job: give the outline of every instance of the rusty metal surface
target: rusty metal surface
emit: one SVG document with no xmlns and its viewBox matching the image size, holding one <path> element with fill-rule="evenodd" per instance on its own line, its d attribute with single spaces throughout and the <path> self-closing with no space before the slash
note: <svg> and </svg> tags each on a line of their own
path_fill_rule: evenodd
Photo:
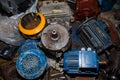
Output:
<svg viewBox="0 0 120 80">
<path fill-rule="evenodd" d="M 70 37 L 69 33 L 65 27 L 58 24 L 50 24 L 52 25 L 48 25 L 43 31 L 41 37 L 41 41 L 44 47 L 49 50 L 54 51 L 64 51 L 69 48 L 70 42 Z"/>
<path fill-rule="evenodd" d="M 117 27 L 118 24 L 120 24 L 120 9 L 113 9 L 113 10 L 106 12 L 104 12 L 100 14 L 101 18 L 105 19 L 110 20 L 115 27 Z"/>
<path fill-rule="evenodd" d="M 12 60 L 8 60 L 10 61 L 0 58 L 0 74 L 1 72 L 0 77 L 1 77 L 0 80 L 24 80 L 20 78 L 22 77 L 19 78 L 18 76 L 19 76 L 16 71 L 15 63 L 17 56 L 18 58 L 18 53 L 16 53 L 14 57 L 13 56 Z"/>
<path fill-rule="evenodd" d="M 21 19 L 21 24 L 24 28 L 29 30 L 32 29 L 33 29 L 40 24 L 40 18 L 37 14 L 33 13 L 30 13 L 26 15 Z"/>
<path fill-rule="evenodd" d="M 106 24 L 108 27 L 108 32 L 110 35 L 111 36 L 113 45 L 117 46 L 120 45 L 120 38 L 118 33 L 116 29 L 114 24 L 109 20 L 107 19 L 103 19 L 103 20 Z"/>
<path fill-rule="evenodd" d="M 4 79 L 5 80 L 23 80 L 18 74 L 16 70 L 15 63 L 16 62 L 10 61 L 9 61 L 5 63 L 0 67 L 1 68 L 1 72 Z"/>
<path fill-rule="evenodd" d="M 76 77 L 75 80 L 95 80 L 94 77 Z"/>
<path fill-rule="evenodd" d="M 54 68 L 50 67 L 46 73 L 43 79 L 44 80 L 71 80 L 69 76 L 65 75 L 64 73 L 59 71 Z"/>
</svg>

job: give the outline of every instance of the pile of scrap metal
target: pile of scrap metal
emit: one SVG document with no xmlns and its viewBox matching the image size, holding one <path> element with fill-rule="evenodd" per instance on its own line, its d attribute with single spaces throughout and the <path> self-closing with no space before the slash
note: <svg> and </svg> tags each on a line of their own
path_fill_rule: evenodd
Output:
<svg viewBox="0 0 120 80">
<path fill-rule="evenodd" d="M 1 6 L 0 11 L 2 11 L 0 17 L 0 57 L 0 79 L 7 80 L 33 80 L 31 79 L 40 80 L 96 80 L 119 80 L 120 78 L 120 38 L 120 9 L 116 9 L 116 5 L 118 5 L 120 1 L 112 0 L 23 0 L 19 1 L 15 0 L 5 0 L 0 2 Z"/>
</svg>

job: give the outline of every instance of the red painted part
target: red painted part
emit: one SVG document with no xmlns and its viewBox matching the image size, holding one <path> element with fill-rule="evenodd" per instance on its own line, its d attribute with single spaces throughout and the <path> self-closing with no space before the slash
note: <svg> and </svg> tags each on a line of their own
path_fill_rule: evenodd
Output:
<svg viewBox="0 0 120 80">
<path fill-rule="evenodd" d="M 100 8 L 98 4 L 98 0 L 76 0 L 76 11 L 74 12 L 74 16 L 76 20 L 82 20 L 86 18 L 86 17 L 90 17 L 95 16 L 100 12 Z"/>
</svg>

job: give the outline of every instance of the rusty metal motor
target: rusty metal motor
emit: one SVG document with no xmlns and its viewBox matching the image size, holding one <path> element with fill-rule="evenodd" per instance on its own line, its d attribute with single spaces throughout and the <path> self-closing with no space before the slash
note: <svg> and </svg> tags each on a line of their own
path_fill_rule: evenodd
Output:
<svg viewBox="0 0 120 80">
<path fill-rule="evenodd" d="M 49 0 L 50 1 L 44 1 L 43 0 L 42 5 L 39 9 L 40 12 L 42 12 L 42 15 L 43 13 L 47 21 L 48 26 L 50 23 L 56 22 L 59 23 L 63 26 L 64 26 L 68 29 L 70 29 L 71 28 L 70 23 L 70 22 L 74 21 L 74 19 L 72 15 L 73 15 L 73 14 L 69 6 L 66 2 L 62 2 Z"/>
<path fill-rule="evenodd" d="M 70 46 L 71 42 L 70 36 L 68 30 L 63 26 L 59 24 L 55 23 L 52 23 L 46 27 L 42 32 L 41 36 L 41 40 L 42 46 L 46 49 L 50 51 L 50 54 L 52 51 L 53 55 L 54 55 L 58 56 L 58 54 L 56 55 L 56 53 L 59 53 L 66 51 Z"/>
<path fill-rule="evenodd" d="M 66 2 L 62 2 L 49 0 L 50 1 L 43 1 L 41 7 L 40 6 L 39 11 L 43 13 L 47 21 L 46 28 L 42 31 L 41 36 L 41 44 L 43 48 L 48 50 L 49 52 L 58 57 L 58 56 L 61 57 L 59 56 L 62 55 L 57 53 L 62 53 L 67 50 L 70 46 L 71 42 L 69 32 L 68 32 L 70 29 L 71 28 L 70 23 L 73 19 L 72 12 L 70 8 Z"/>
</svg>

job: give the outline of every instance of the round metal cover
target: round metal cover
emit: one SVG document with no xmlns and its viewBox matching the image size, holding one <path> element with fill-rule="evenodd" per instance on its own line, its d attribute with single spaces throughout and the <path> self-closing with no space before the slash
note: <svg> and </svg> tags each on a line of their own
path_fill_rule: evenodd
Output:
<svg viewBox="0 0 120 80">
<path fill-rule="evenodd" d="M 41 50 L 37 50 L 33 49 L 34 50 L 29 50 L 22 53 L 21 53 L 16 62 L 16 67 L 18 72 L 23 78 L 28 79 L 33 79 L 37 78 L 42 75 L 46 68 L 46 59 L 44 54 Z"/>
<path fill-rule="evenodd" d="M 65 27 L 58 24 L 51 24 L 49 25 L 43 30 L 41 38 L 42 45 L 47 49 L 53 51 L 66 51 L 64 50 L 68 49 L 69 46 L 68 45 L 70 42 L 70 37 L 69 33 Z"/>
</svg>

